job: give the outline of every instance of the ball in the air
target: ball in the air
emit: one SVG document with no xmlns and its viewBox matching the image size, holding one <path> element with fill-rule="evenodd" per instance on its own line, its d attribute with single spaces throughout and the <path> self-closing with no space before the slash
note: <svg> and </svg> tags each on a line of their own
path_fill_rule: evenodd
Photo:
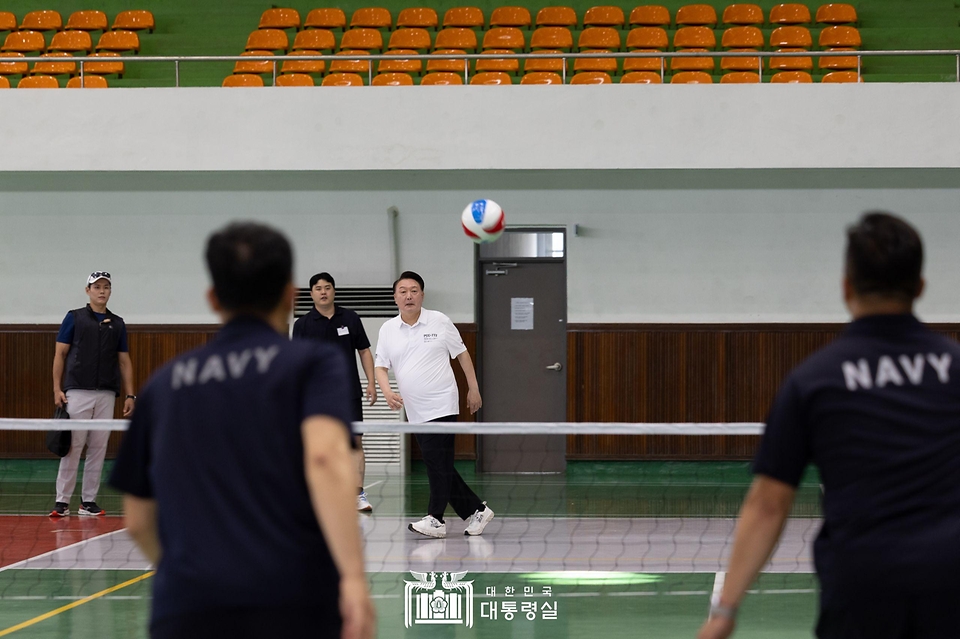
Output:
<svg viewBox="0 0 960 639">
<path fill-rule="evenodd" d="M 496 241 L 503 232 L 505 227 L 505 219 L 503 211 L 497 203 L 487 199 L 481 199 L 473 202 L 466 207 L 461 216 L 464 233 L 472 240 L 477 243 L 486 243 Z"/>
</svg>

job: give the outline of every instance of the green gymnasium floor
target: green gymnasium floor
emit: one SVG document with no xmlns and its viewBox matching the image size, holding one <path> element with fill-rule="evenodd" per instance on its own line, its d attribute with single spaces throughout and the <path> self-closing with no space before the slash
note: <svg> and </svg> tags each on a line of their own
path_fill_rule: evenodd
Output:
<svg viewBox="0 0 960 639">
<path fill-rule="evenodd" d="M 721 571 L 734 517 L 750 480 L 746 463 L 660 462 L 570 463 L 566 475 L 476 475 L 470 462 L 458 462 L 459 471 L 498 514 L 482 537 L 463 537 L 458 519 L 448 513 L 448 538 L 439 541 L 406 532 L 406 523 L 421 516 L 427 497 L 426 477 L 418 463 L 407 477 L 370 475 L 366 482 L 374 514 L 359 516 L 366 543 L 368 571 L 378 612 L 380 638 L 445 637 L 657 638 L 694 637 Z M 57 460 L 0 460 L 0 636 L 26 638 L 147 637 L 151 573 L 122 530 L 120 517 L 48 519 Z M 809 474 L 780 547 L 742 610 L 738 638 L 810 637 L 816 610 L 816 584 L 809 561 L 809 547 L 818 525 L 819 497 L 816 475 Z M 472 627 L 467 627 L 462 605 L 461 622 L 442 625 L 418 623 L 413 571 L 436 574 L 437 587 L 452 572 L 468 571 L 461 581 L 472 581 Z M 119 507 L 119 496 L 106 488 L 98 502 L 113 515 Z M 511 620 L 503 617 L 514 602 L 517 611 Z"/>
</svg>

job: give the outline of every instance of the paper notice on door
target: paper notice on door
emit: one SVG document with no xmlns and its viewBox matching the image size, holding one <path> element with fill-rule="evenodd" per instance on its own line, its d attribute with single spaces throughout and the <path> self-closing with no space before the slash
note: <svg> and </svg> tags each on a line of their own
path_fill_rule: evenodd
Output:
<svg viewBox="0 0 960 639">
<path fill-rule="evenodd" d="M 511 330 L 534 330 L 534 298 L 511 298 Z"/>
</svg>

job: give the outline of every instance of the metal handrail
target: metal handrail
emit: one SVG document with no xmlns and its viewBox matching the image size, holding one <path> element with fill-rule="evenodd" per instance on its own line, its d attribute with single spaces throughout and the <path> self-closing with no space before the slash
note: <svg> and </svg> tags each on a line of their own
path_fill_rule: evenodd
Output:
<svg viewBox="0 0 960 639">
<path fill-rule="evenodd" d="M 567 52 L 543 53 L 538 52 L 516 53 L 410 54 L 367 54 L 356 56 L 328 54 L 306 56 L 293 54 L 264 56 L 239 55 L 173 56 L 122 56 L 118 57 L 76 56 L 69 58 L 5 57 L 0 53 L 0 63 L 79 62 L 79 76 L 84 77 L 84 64 L 90 62 L 104 63 L 117 62 L 174 63 L 175 75 L 175 86 L 179 88 L 180 64 L 184 62 L 272 62 L 274 84 L 277 76 L 277 63 L 288 61 L 340 61 L 457 60 L 463 60 L 465 65 L 465 75 L 469 75 L 469 61 L 485 59 L 560 59 L 564 61 L 563 70 L 565 77 L 568 60 L 605 58 L 609 59 L 648 58 L 670 59 L 675 58 L 760 58 L 758 72 L 762 75 L 764 58 L 790 57 L 858 57 L 857 74 L 861 75 L 862 57 L 933 56 L 953 56 L 956 60 L 956 81 L 960 84 L 960 49 L 927 49 L 923 50 L 844 51 L 789 51 L 645 51 L 578 53 Z M 373 79 L 372 63 L 368 68 L 368 79 Z M 664 77 L 666 64 L 664 62 L 659 73 Z"/>
</svg>

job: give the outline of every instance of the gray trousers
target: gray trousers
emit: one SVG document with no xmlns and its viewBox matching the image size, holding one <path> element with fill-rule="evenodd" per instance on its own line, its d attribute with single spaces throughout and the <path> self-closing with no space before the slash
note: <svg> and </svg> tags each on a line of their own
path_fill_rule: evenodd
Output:
<svg viewBox="0 0 960 639">
<path fill-rule="evenodd" d="M 110 431 L 72 430 L 72 439 L 70 453 L 61 459 L 56 484 L 56 502 L 69 503 L 75 488 L 81 452 L 86 444 L 87 448 L 81 495 L 82 502 L 95 501 L 100 487 L 102 470 Z M 71 419 L 112 419 L 117 395 L 112 391 L 96 391 L 73 389 L 66 391 L 67 409 Z"/>
</svg>

